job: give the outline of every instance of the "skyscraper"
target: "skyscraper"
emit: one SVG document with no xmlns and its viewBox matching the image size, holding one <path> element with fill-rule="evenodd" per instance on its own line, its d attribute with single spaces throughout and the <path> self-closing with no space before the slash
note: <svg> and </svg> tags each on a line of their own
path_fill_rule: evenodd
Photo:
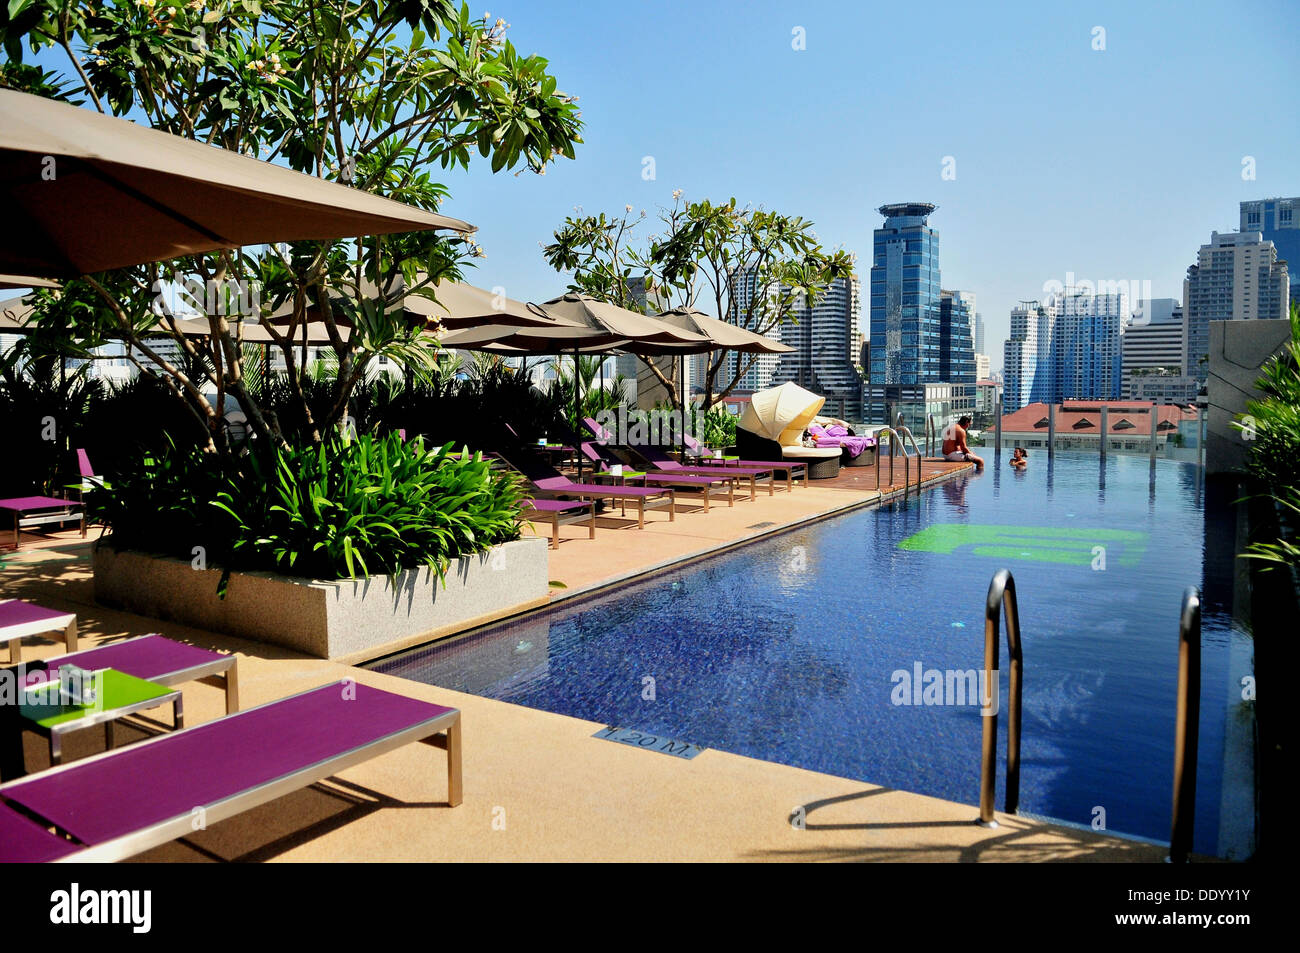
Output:
<svg viewBox="0 0 1300 953">
<path fill-rule="evenodd" d="M 1129 316 L 1129 301 L 1126 293 L 1090 294 L 1066 289 L 1059 302 L 1051 343 L 1055 392 L 1053 402 L 1069 400 L 1111 400 L 1120 398 L 1122 375 L 1122 329 Z"/>
<path fill-rule="evenodd" d="M 782 342 L 794 348 L 793 352 L 780 355 L 771 379 L 772 386 L 791 381 L 825 398 L 828 413 L 839 414 L 841 408 L 847 417 L 856 419 L 860 413 L 862 382 L 855 367 L 855 348 L 860 338 L 860 284 L 857 275 L 835 280 L 818 298 L 810 313 L 805 301 L 797 304 L 792 315 L 797 321 L 782 323 L 780 334 Z"/>
<path fill-rule="evenodd" d="M 903 414 L 914 429 L 930 414 L 942 420 L 974 408 L 973 367 L 969 383 L 951 383 L 943 374 L 944 313 L 938 253 L 939 233 L 929 226 L 928 217 L 937 207 L 930 203 L 896 203 L 878 208 L 886 221 L 874 233 L 870 288 L 871 316 L 870 380 L 865 389 L 865 418 L 872 421 L 886 421 L 891 406 Z M 973 361 L 967 356 L 972 350 L 970 317 L 973 307 L 959 307 L 955 310 L 965 327 L 949 339 L 958 347 L 959 361 Z"/>
<path fill-rule="evenodd" d="M 1025 301 L 1011 311 L 1010 337 L 1004 345 L 1004 407 L 1011 412 L 1032 403 L 1060 403 L 1065 400 L 1108 400 L 1120 397 L 1122 374 L 1122 327 L 1130 312 L 1127 293 L 1099 294 L 1069 288 L 1043 301 Z"/>
<path fill-rule="evenodd" d="M 1273 241 L 1279 260 L 1285 261 L 1292 276 L 1289 298 L 1291 303 L 1300 303 L 1300 282 L 1293 279 L 1294 271 L 1300 270 L 1300 198 L 1272 198 L 1254 201 L 1244 201 L 1240 203 L 1240 232 L 1260 232 L 1264 241 Z"/>
<path fill-rule="evenodd" d="M 971 292 L 942 290 L 941 294 L 940 351 L 940 380 L 956 384 L 974 384 L 976 380 L 973 337 L 973 325 L 975 297 Z"/>
<path fill-rule="evenodd" d="M 974 315 L 974 350 L 976 354 L 988 355 L 985 349 L 985 330 L 984 321 L 981 314 L 977 312 Z"/>
<path fill-rule="evenodd" d="M 1022 302 L 1011 311 L 1009 338 L 1004 344 L 1003 391 L 1004 412 L 1012 412 L 1035 402 L 1055 402 L 1054 363 L 1051 359 L 1052 334 L 1058 305 L 1056 300 L 1041 301 L 1032 300 Z"/>
<path fill-rule="evenodd" d="M 1184 374 L 1205 383 L 1208 369 L 1209 322 L 1221 320 L 1274 319 L 1287 317 L 1290 286 L 1287 262 L 1279 260 L 1276 247 L 1257 230 L 1232 233 L 1212 233 L 1211 242 L 1200 247 L 1196 263 L 1189 267 L 1184 284 Z"/>
<path fill-rule="evenodd" d="M 771 354 L 750 355 L 727 351 L 715 382 L 717 390 L 722 390 L 730 383 L 738 368 L 748 368 L 737 383 L 736 390 L 752 392 L 770 387 L 779 362 L 779 355 Z M 743 327 L 747 326 L 745 318 L 752 301 L 764 291 L 760 286 L 758 270 L 752 268 L 737 268 L 731 274 L 732 289 L 731 310 L 726 319 Z M 768 330 L 767 336 L 783 341 L 784 326 Z M 761 305 L 755 308 L 755 314 L 760 314 Z M 705 379 L 702 372 L 699 383 L 703 384 Z M 760 327 L 749 327 L 749 330 L 759 331 Z M 708 360 L 709 356 L 705 355 L 700 359 Z"/>
<path fill-rule="evenodd" d="M 1170 372 L 1181 377 L 1184 348 L 1182 310 L 1174 299 L 1155 299 L 1140 302 L 1123 335 L 1122 346 L 1122 370 L 1121 393 L 1122 399 L 1135 399 L 1134 376 L 1142 377 L 1149 374 Z"/>
<path fill-rule="evenodd" d="M 900 203 L 879 207 L 878 211 L 886 217 L 883 226 L 874 230 L 870 290 L 872 355 L 871 379 L 873 384 L 915 384 L 940 380 L 940 304 L 941 290 L 937 232 L 928 226 L 928 216 L 938 206 L 928 203 Z"/>
</svg>

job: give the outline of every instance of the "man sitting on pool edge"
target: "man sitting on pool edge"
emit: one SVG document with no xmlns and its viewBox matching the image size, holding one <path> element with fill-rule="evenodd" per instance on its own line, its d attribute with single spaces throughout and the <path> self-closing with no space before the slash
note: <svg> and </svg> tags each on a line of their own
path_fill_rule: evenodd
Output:
<svg viewBox="0 0 1300 953">
<path fill-rule="evenodd" d="M 973 419 L 968 415 L 964 415 L 954 424 L 948 425 L 942 433 L 942 454 L 945 460 L 956 462 L 973 462 L 978 470 L 982 470 L 985 461 L 970 452 L 966 442 L 967 430 Z"/>
</svg>

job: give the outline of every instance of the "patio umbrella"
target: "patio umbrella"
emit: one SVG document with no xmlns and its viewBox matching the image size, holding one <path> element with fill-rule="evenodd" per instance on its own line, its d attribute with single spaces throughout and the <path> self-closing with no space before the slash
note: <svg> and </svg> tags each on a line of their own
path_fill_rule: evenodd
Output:
<svg viewBox="0 0 1300 953">
<path fill-rule="evenodd" d="M 795 445 L 801 441 L 803 432 L 820 411 L 826 399 L 814 394 L 792 382 L 787 383 L 755 393 L 738 426 L 776 441 L 783 446 Z"/>
<path fill-rule="evenodd" d="M 537 312 L 563 323 L 559 327 L 515 328 L 493 325 L 449 333 L 441 338 L 443 347 L 482 350 L 505 354 L 572 354 L 575 362 L 574 389 L 574 416 L 580 416 L 581 398 L 577 359 L 581 353 L 606 353 L 615 349 L 636 350 L 641 353 L 659 353 L 657 348 L 670 345 L 708 347 L 708 338 L 583 294 L 570 293 L 538 305 L 528 305 Z M 579 473 L 583 463 L 579 457 Z"/>
<path fill-rule="evenodd" d="M 57 289 L 61 287 L 59 282 L 33 276 L 0 274 L 0 288 L 40 288 Z"/>
<path fill-rule="evenodd" d="M 627 338 L 627 342 L 619 348 L 642 356 L 663 354 L 694 353 L 708 350 L 712 345 L 711 339 L 704 334 L 622 308 L 579 293 L 570 293 L 543 303 L 540 307 L 548 314 L 593 327 L 599 327 Z M 575 405 L 580 399 L 575 375 Z"/>
<path fill-rule="evenodd" d="M 539 307 L 544 314 L 582 326 L 603 331 L 613 337 L 626 339 L 628 343 L 623 349 L 647 353 L 666 353 L 659 346 L 707 349 L 710 343 L 706 336 L 596 299 L 586 294 L 570 293 L 543 303 Z"/>
<path fill-rule="evenodd" d="M 741 327 L 737 325 L 708 315 L 696 309 L 674 309 L 657 314 L 656 319 L 675 327 L 705 337 L 709 343 L 703 350 L 733 350 L 745 353 L 784 353 L 794 351 L 793 347 Z M 692 353 L 683 349 L 682 353 Z"/>
<path fill-rule="evenodd" d="M 6 227 L 0 234 L 0 272 L 43 277 L 69 277 L 223 248 L 287 241 L 320 240 L 436 229 L 474 230 L 466 223 L 230 151 L 31 94 L 0 89 L 0 206 L 6 210 Z"/>
<path fill-rule="evenodd" d="M 679 355 L 704 352 L 708 354 L 710 363 L 713 350 L 732 350 L 743 353 L 767 353 L 772 354 L 792 352 L 795 348 L 734 324 L 708 315 L 694 308 L 677 308 L 657 314 L 657 319 L 678 328 L 700 334 L 709 340 L 709 346 L 701 348 L 692 344 L 673 351 Z M 678 372 L 679 390 L 681 394 L 679 401 L 686 414 L 686 401 L 684 393 L 684 376 L 679 365 Z"/>
<path fill-rule="evenodd" d="M 422 287 L 417 291 L 407 294 L 402 276 L 397 276 L 387 292 L 381 295 L 376 285 L 368 280 L 362 281 L 360 291 L 363 299 L 384 300 L 390 308 L 400 305 L 410 323 L 425 326 L 431 330 L 446 331 L 486 326 L 503 327 L 550 327 L 576 326 L 570 322 L 555 318 L 523 302 L 462 282 L 447 281 Z M 287 300 L 270 313 L 268 320 L 277 324 L 292 320 L 293 302 Z M 331 291 L 331 300 L 341 303 L 357 301 L 357 294 L 353 290 L 340 288 Z M 319 320 L 319 306 L 312 301 L 305 310 L 308 320 Z M 347 315 L 340 313 L 335 315 L 337 324 L 348 324 Z"/>
</svg>

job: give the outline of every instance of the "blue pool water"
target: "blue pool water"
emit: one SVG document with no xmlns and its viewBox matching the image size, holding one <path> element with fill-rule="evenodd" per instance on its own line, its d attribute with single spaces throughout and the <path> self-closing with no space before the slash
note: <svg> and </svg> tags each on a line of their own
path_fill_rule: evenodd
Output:
<svg viewBox="0 0 1300 953">
<path fill-rule="evenodd" d="M 1102 808 L 1108 830 L 1167 840 L 1169 830 L 1179 605 L 1184 587 L 1204 584 L 1206 558 L 1215 559 L 1219 512 L 1207 518 L 1195 466 L 1159 460 L 1153 485 L 1146 458 L 1111 457 L 1102 482 L 1096 456 L 1060 454 L 1051 468 L 1041 453 L 1025 474 L 1003 469 L 952 481 L 909 501 L 829 519 L 635 584 L 378 663 L 376 669 L 415 680 L 759 758 L 973 804 L 977 803 L 981 717 L 975 705 L 900 705 L 900 672 L 982 668 L 984 602 L 992 573 L 1010 567 L 1019 591 L 1025 666 L 1021 811 L 1090 826 Z M 1196 850 L 1231 855 L 1237 798 L 1248 720 L 1236 683 L 1250 661 L 1249 641 L 1214 595 L 1226 586 L 1214 572 L 1205 599 Z M 1000 720 L 999 756 L 1005 755 L 1005 713 Z M 753 506 L 756 521 L 763 520 L 761 497 Z"/>
</svg>

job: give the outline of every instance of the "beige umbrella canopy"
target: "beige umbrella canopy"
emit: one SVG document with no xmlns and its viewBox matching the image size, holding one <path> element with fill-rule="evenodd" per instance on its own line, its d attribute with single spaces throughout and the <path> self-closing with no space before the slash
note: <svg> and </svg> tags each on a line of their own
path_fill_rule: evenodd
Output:
<svg viewBox="0 0 1300 953">
<path fill-rule="evenodd" d="M 792 382 L 788 382 L 777 387 L 754 393 L 738 425 L 747 430 L 777 441 L 783 446 L 791 446 L 800 443 L 803 432 L 820 411 L 826 399 L 816 395 Z"/>
<path fill-rule="evenodd" d="M 59 282 L 33 276 L 0 274 L 0 288 L 38 288 L 57 289 L 61 287 Z"/>
<path fill-rule="evenodd" d="M 223 248 L 296 240 L 321 240 L 437 229 L 473 231 L 469 224 L 243 155 L 30 94 L 0 89 L 0 206 L 5 209 L 6 228 L 0 231 L 0 271 L 42 277 L 69 277 Z"/>
<path fill-rule="evenodd" d="M 547 354 L 594 353 L 616 350 L 635 350 L 641 353 L 666 353 L 680 348 L 707 349 L 710 342 L 704 335 L 680 328 L 585 295 L 573 293 L 528 308 L 536 314 L 551 321 L 551 326 L 511 327 L 499 322 L 452 332 L 442 336 L 439 341 L 444 347 L 483 350 L 509 354 Z"/>
<path fill-rule="evenodd" d="M 548 316 L 605 332 L 613 338 L 621 338 L 628 342 L 625 349 L 634 349 L 644 353 L 666 353 L 670 350 L 693 346 L 706 351 L 711 343 L 705 336 L 599 300 L 584 294 L 570 293 L 537 306 Z M 668 345 L 667 350 L 658 350 L 654 345 Z"/>
<path fill-rule="evenodd" d="M 503 327 L 555 327 L 571 324 L 517 300 L 466 283 L 445 281 L 405 296 L 404 303 L 408 311 L 422 315 L 448 330 L 454 330 L 489 325 Z M 426 290 L 438 300 L 434 301 L 422 295 Z"/>
<path fill-rule="evenodd" d="M 711 344 L 706 350 L 731 350 L 749 353 L 779 353 L 792 352 L 794 348 L 781 342 L 703 313 L 695 309 L 675 309 L 657 314 L 657 319 L 680 329 L 704 336 Z"/>
<path fill-rule="evenodd" d="M 245 320 L 241 323 L 236 317 L 229 318 L 231 333 L 244 343 L 255 344 L 273 344 L 277 341 L 266 328 L 255 320 Z M 292 339 L 293 345 L 324 346 L 333 346 L 326 324 L 322 321 L 308 321 L 295 327 Z M 181 334 L 186 337 L 203 337 L 211 334 L 211 325 L 206 317 L 177 318 L 176 325 Z M 350 338 L 351 327 L 339 326 L 337 330 L 342 340 L 346 342 Z M 169 333 L 165 326 L 159 325 L 159 334 Z M 282 337 L 286 328 L 280 330 Z"/>
<path fill-rule="evenodd" d="M 628 341 L 596 328 L 578 327 L 566 324 L 553 327 L 524 328 L 496 325 L 486 325 L 449 332 L 438 337 L 443 348 L 469 350 L 479 350 L 508 355 L 553 355 L 578 353 L 601 353 L 627 346 Z"/>
</svg>

